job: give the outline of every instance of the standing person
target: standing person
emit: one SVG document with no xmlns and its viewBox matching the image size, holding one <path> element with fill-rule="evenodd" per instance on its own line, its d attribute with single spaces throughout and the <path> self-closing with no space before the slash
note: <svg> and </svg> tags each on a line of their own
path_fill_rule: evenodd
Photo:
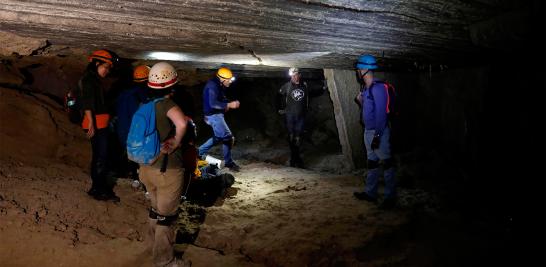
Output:
<svg viewBox="0 0 546 267">
<path fill-rule="evenodd" d="M 241 168 L 232 160 L 231 152 L 235 139 L 226 122 L 224 116 L 225 113 L 230 110 L 239 108 L 240 102 L 236 100 L 234 101 L 229 101 L 225 94 L 226 89 L 228 88 L 235 79 L 230 69 L 223 67 L 218 70 L 216 76 L 208 81 L 205 86 L 203 93 L 203 105 L 205 118 L 205 122 L 213 128 L 213 136 L 207 141 L 199 147 L 199 157 L 203 158 L 212 147 L 220 143 L 223 143 L 223 155 L 225 162 L 224 166 L 237 173 Z"/>
<path fill-rule="evenodd" d="M 376 203 L 377 199 L 378 180 L 380 175 L 379 162 L 382 161 L 384 171 L 383 176 L 385 180 L 384 200 L 381 204 L 382 208 L 391 208 L 395 206 L 396 202 L 396 186 L 394 165 L 391 153 L 390 138 L 390 130 L 388 118 L 389 96 L 388 90 L 384 83 L 379 80 L 374 78 L 374 70 L 378 68 L 376 60 L 372 55 L 363 55 L 359 57 L 357 64 L 357 72 L 363 83 L 361 93 L 357 95 L 356 99 L 362 108 L 362 119 L 365 128 L 364 133 L 364 142 L 367 153 L 367 160 L 368 170 L 366 180 L 366 184 L 363 192 L 355 192 L 354 195 L 358 199 Z"/>
<path fill-rule="evenodd" d="M 175 232 L 174 225 L 178 217 L 178 208 L 184 182 L 184 170 L 182 150 L 179 148 L 186 132 L 187 120 L 183 112 L 170 97 L 172 86 L 178 82 L 177 73 L 173 66 L 165 62 L 158 62 L 150 70 L 148 78 L 148 85 L 151 89 L 148 94 L 150 100 L 161 99 L 155 105 L 156 128 L 159 134 L 159 139 L 161 143 L 161 153 L 158 160 L 149 165 L 140 165 L 140 178 L 149 193 L 151 204 L 149 215 L 149 237 L 152 244 L 153 261 L 156 266 L 184 266 L 174 255 Z"/>
<path fill-rule="evenodd" d="M 185 171 L 184 178 L 185 183 L 183 189 L 184 198 L 188 190 L 194 173 L 197 167 L 198 154 L 195 142 L 197 137 L 197 129 L 193 119 L 195 112 L 195 106 L 193 96 L 184 87 L 179 84 L 173 87 L 172 92 L 170 97 L 181 109 L 185 116 L 187 121 L 186 133 L 183 138 L 180 149 L 182 150 Z"/>
<path fill-rule="evenodd" d="M 133 115 L 136 111 L 141 103 L 145 102 L 147 98 L 147 84 L 150 67 L 145 65 L 139 65 L 133 69 L 133 84 L 121 92 L 116 101 L 116 111 L 117 117 L 116 130 L 121 146 L 123 149 L 123 161 L 126 165 L 129 178 L 134 180 L 138 180 L 138 164 L 132 161 L 127 159 L 126 149 L 127 145 L 126 143 Z"/>
<path fill-rule="evenodd" d="M 290 81 L 283 85 L 279 90 L 279 109 L 278 113 L 285 116 L 285 124 L 289 135 L 288 140 L 291 153 L 290 156 L 290 166 L 293 167 L 303 168 L 303 162 L 300 156 L 300 149 L 305 123 L 305 119 L 308 107 L 309 107 L 309 94 L 307 84 L 306 82 L 301 81 L 301 75 L 298 68 L 289 68 Z"/>
<path fill-rule="evenodd" d="M 120 200 L 116 195 L 113 190 L 114 183 L 110 181 L 110 172 L 108 156 L 108 141 L 109 135 L 108 128 L 110 117 L 105 100 L 105 91 L 102 85 L 102 81 L 110 72 L 117 60 L 109 50 L 96 50 L 88 57 L 89 63 L 85 72 L 79 82 L 79 86 L 81 94 L 81 107 L 84 117 L 81 125 L 91 142 L 92 148 L 91 174 L 92 182 L 91 189 L 86 193 L 98 200 L 110 200 L 116 202 Z"/>
</svg>

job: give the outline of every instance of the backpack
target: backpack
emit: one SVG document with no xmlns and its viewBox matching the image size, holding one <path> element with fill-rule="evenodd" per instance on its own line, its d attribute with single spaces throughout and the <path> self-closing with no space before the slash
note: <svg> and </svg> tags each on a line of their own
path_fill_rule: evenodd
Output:
<svg viewBox="0 0 546 267">
<path fill-rule="evenodd" d="M 140 164 L 149 164 L 153 163 L 160 153 L 160 138 L 156 126 L 155 104 L 158 102 L 163 100 L 163 98 L 159 98 L 141 105 L 137 110 L 133 116 L 130 127 L 127 139 L 127 155 L 130 160 Z"/>
<path fill-rule="evenodd" d="M 384 87 L 388 94 L 388 96 L 386 108 L 387 115 L 390 121 L 391 120 L 396 119 L 399 115 L 399 106 L 397 102 L 397 93 L 394 87 L 394 86 L 386 81 L 376 81 L 375 83 L 383 84 Z M 372 90 L 370 90 L 370 94 L 373 99 L 373 97 Z"/>
<path fill-rule="evenodd" d="M 83 117 L 83 113 L 81 107 L 81 102 L 79 98 L 81 96 L 77 93 L 81 91 L 81 79 L 78 84 L 78 89 L 76 90 L 71 89 L 65 94 L 64 99 L 64 108 L 68 115 L 69 121 L 73 123 L 78 125 L 82 123 Z"/>
</svg>

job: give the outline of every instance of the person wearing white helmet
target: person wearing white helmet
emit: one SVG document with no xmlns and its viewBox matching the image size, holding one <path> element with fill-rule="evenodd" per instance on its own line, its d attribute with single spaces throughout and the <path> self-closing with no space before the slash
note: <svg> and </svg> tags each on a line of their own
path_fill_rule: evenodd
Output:
<svg viewBox="0 0 546 267">
<path fill-rule="evenodd" d="M 140 178 L 148 191 L 151 204 L 149 215 L 149 239 L 152 243 L 153 262 L 157 266 L 183 266 L 181 261 L 175 258 L 174 253 L 175 232 L 174 225 L 178 217 L 178 208 L 184 182 L 184 168 L 182 152 L 180 146 L 187 129 L 187 118 L 179 106 L 170 98 L 173 86 L 178 82 L 178 74 L 173 66 L 165 62 L 158 62 L 150 69 L 147 84 L 149 88 L 148 97 L 150 101 L 161 99 L 155 103 L 156 126 L 161 144 L 161 157 L 150 165 L 141 164 L 140 169 Z"/>
<path fill-rule="evenodd" d="M 290 166 L 293 167 L 304 168 L 303 160 L 300 155 L 300 150 L 302 143 L 302 137 L 304 132 L 305 126 L 306 115 L 308 111 L 310 99 L 312 97 L 322 95 L 326 88 L 324 85 L 320 90 L 312 90 L 308 87 L 307 82 L 301 80 L 301 71 L 297 68 L 293 67 L 289 69 L 288 74 L 290 76 L 290 80 L 279 89 L 277 99 L 277 105 L 278 113 L 285 116 L 285 123 L 288 133 L 288 141 L 291 153 L 290 156 Z"/>
</svg>

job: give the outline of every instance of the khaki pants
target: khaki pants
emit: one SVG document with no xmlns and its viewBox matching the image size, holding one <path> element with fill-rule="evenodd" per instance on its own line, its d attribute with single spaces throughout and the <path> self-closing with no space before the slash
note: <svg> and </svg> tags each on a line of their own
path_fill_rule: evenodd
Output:
<svg viewBox="0 0 546 267">
<path fill-rule="evenodd" d="M 176 214 L 180 201 L 181 193 L 183 185 L 184 173 L 184 168 L 172 169 L 167 169 L 165 173 L 161 173 L 159 169 L 141 165 L 140 170 L 140 178 L 149 193 L 152 208 L 160 215 L 167 216 Z M 176 263 L 174 257 L 174 249 L 175 237 L 174 226 L 157 225 L 157 220 L 153 219 L 149 219 L 150 228 L 149 229 L 149 238 L 152 247 L 153 261 L 156 266 L 170 266 Z"/>
</svg>

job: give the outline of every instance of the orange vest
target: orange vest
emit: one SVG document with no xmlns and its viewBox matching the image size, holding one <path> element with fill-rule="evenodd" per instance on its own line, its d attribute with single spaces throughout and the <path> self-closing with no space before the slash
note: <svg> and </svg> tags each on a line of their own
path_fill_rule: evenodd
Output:
<svg viewBox="0 0 546 267">
<path fill-rule="evenodd" d="M 109 114 L 99 114 L 95 115 L 95 124 L 98 129 L 102 129 L 108 127 L 109 121 Z M 84 118 L 81 125 L 83 129 L 88 129 L 89 121 L 88 116 L 84 115 Z"/>
</svg>

